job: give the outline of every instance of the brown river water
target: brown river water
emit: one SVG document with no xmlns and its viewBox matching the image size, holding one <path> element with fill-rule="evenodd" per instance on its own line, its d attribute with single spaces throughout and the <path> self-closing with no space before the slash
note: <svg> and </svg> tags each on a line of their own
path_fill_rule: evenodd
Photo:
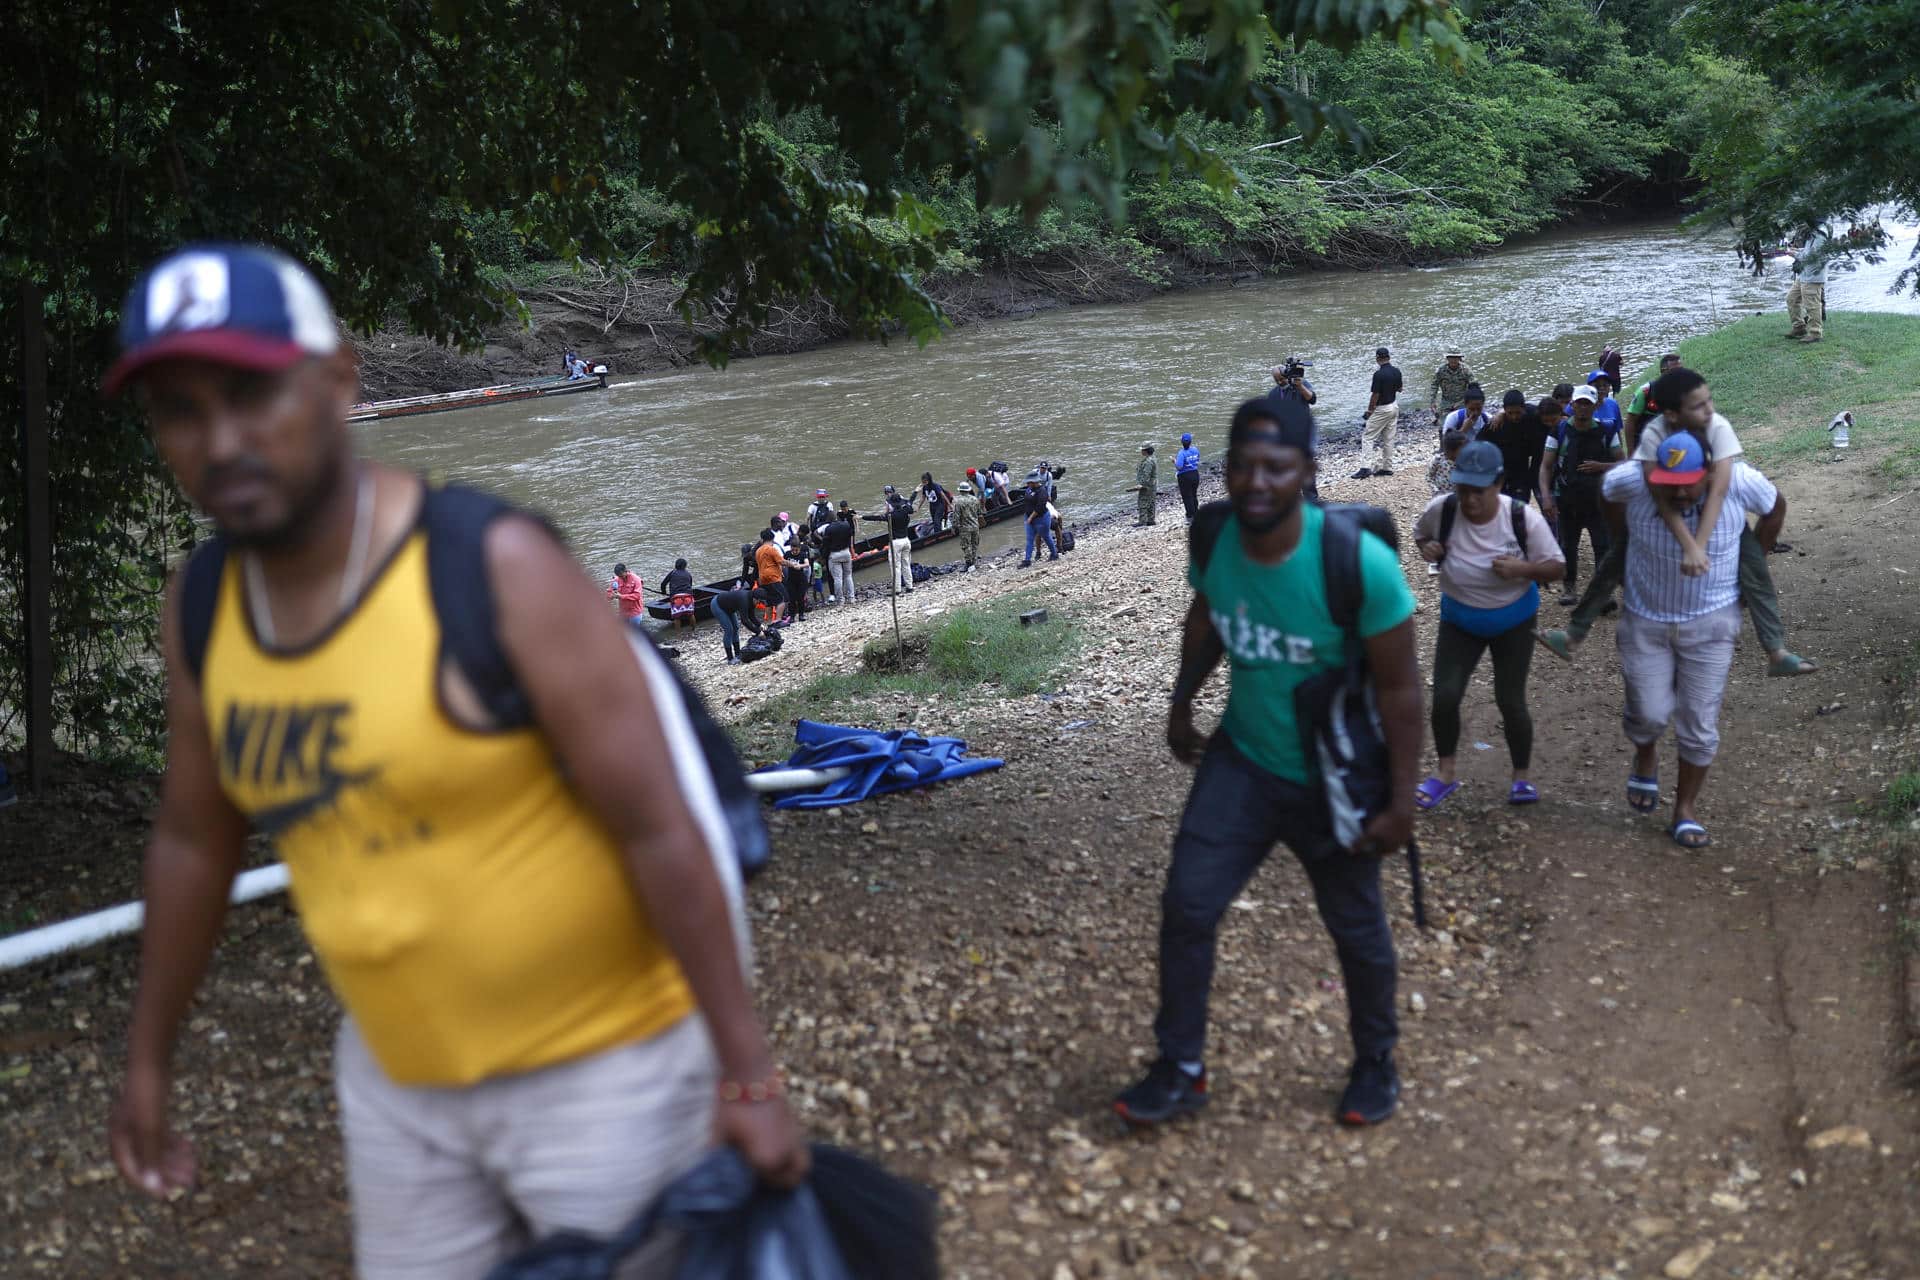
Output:
<svg viewBox="0 0 1920 1280">
<path fill-rule="evenodd" d="M 1607 341 L 1623 341 L 1629 376 L 1681 340 L 1755 311 L 1784 308 L 1785 268 L 1754 278 L 1736 263 L 1729 240 L 1661 224 L 1551 234 L 1443 268 L 1311 273 L 1173 294 L 1125 305 L 1069 308 L 956 330 L 929 346 L 842 343 L 804 353 L 617 382 L 606 392 L 362 425 L 359 439 L 372 457 L 491 489 L 554 517 L 596 575 L 623 559 L 652 587 L 680 555 L 702 583 L 733 571 L 739 547 L 783 509 L 800 521 L 817 487 L 873 513 L 885 482 L 908 488 L 927 470 L 950 489 L 969 467 L 1002 458 L 1021 476 L 1042 457 L 1069 468 L 1059 487 L 1066 519 L 1083 521 L 1126 504 L 1142 442 L 1157 444 L 1161 484 L 1170 486 L 1179 434 L 1190 430 L 1209 461 L 1219 456 L 1232 407 L 1271 385 L 1266 369 L 1290 353 L 1312 360 L 1321 430 L 1331 449 L 1353 434 L 1365 404 L 1376 345 L 1388 345 L 1407 378 L 1406 404 L 1422 406 L 1441 354 L 1456 343 L 1493 399 L 1513 385 L 1536 397 L 1561 380 L 1580 380 Z M 1830 308 L 1920 310 L 1886 289 L 1912 248 L 1914 227 L 1901 224 L 1885 265 L 1829 275 Z M 1015 523 L 988 530 L 985 550 L 1013 544 Z M 1408 442 L 1410 464 L 1425 465 L 1424 440 Z"/>
</svg>

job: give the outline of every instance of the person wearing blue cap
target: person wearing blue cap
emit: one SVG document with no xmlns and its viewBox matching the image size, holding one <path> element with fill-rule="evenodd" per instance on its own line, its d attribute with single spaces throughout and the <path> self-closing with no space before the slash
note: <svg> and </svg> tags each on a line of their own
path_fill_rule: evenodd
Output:
<svg viewBox="0 0 1920 1280">
<path fill-rule="evenodd" d="M 1416 803 L 1421 810 L 1435 809 L 1461 787 L 1456 771 L 1462 700 L 1483 654 L 1491 653 L 1495 700 L 1513 768 L 1507 802 L 1516 806 L 1538 802 L 1539 794 L 1529 776 L 1534 728 L 1525 696 L 1534 648 L 1534 621 L 1539 609 L 1541 584 L 1559 581 L 1564 573 L 1564 557 L 1542 512 L 1504 490 L 1505 460 L 1499 445 L 1487 439 L 1465 444 L 1451 470 L 1452 492 L 1434 497 L 1414 525 L 1413 538 L 1422 558 L 1439 568 L 1441 608 L 1433 658 L 1431 724 L 1437 758 L 1435 772 L 1418 785 Z"/>
<path fill-rule="evenodd" d="M 1198 492 L 1200 477 L 1200 450 L 1193 445 L 1192 433 L 1183 433 L 1181 437 L 1181 449 L 1177 451 L 1174 462 L 1178 489 L 1184 508 L 1186 521 L 1190 524 L 1198 513 Z"/>
<path fill-rule="evenodd" d="M 1595 421 L 1611 434 L 1621 434 L 1624 429 L 1624 414 L 1614 394 L 1615 387 L 1612 377 L 1604 369 L 1595 369 L 1586 377 L 1586 384 L 1597 392 L 1598 400 L 1594 414 Z"/>
<path fill-rule="evenodd" d="M 809 1162 L 746 983 L 740 857 L 715 768 L 699 749 L 696 713 L 643 635 L 611 615 L 597 587 L 551 527 L 492 498 L 357 458 L 347 416 L 358 391 L 357 367 L 317 280 L 286 255 L 256 246 L 202 243 L 170 254 L 140 276 L 122 307 L 121 352 L 104 385 L 133 392 L 163 464 L 216 527 L 170 583 L 161 625 L 168 682 L 167 770 L 146 858 L 145 933 L 122 1082 L 108 1125 L 114 1165 L 138 1190 L 163 1199 L 194 1184 L 194 1152 L 170 1124 L 174 1042 L 218 942 L 230 890 L 257 833 L 271 837 L 292 878 L 294 906 L 345 1013 L 333 1060 L 360 1277 L 484 1276 L 530 1232 L 613 1236 L 717 1141 L 734 1146 L 765 1181 L 794 1186 Z"/>
<path fill-rule="evenodd" d="M 1625 464 L 1608 471 L 1601 488 L 1606 501 L 1624 508 L 1626 535 L 1623 614 L 1616 636 L 1625 693 L 1623 728 L 1636 753 L 1626 784 L 1628 804 L 1637 812 L 1650 813 L 1659 806 L 1658 745 L 1671 724 L 1679 762 L 1669 837 L 1686 849 L 1704 848 L 1712 841 L 1695 808 L 1718 746 L 1718 716 L 1740 627 L 1740 559 L 1749 513 L 1760 519 L 1752 534 L 1763 547 L 1774 544 L 1785 522 L 1786 501 L 1762 473 L 1737 457 L 1730 462 L 1726 498 L 1706 524 L 1708 465 L 1705 447 L 1690 430 L 1674 430 L 1657 442 L 1647 468 Z M 1688 551 L 1666 526 L 1668 512 L 1676 512 L 1705 550 L 1705 573 L 1688 573 Z"/>
</svg>

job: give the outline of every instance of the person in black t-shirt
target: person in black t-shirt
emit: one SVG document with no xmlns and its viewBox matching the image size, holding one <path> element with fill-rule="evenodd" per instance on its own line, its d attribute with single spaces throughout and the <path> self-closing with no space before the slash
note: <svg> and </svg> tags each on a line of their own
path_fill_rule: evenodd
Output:
<svg viewBox="0 0 1920 1280">
<path fill-rule="evenodd" d="M 1375 355 L 1377 367 L 1372 379 L 1364 426 L 1361 455 L 1364 461 L 1378 448 L 1380 465 L 1372 468 L 1363 465 L 1351 478 L 1359 479 L 1392 475 L 1392 450 L 1398 413 L 1398 398 L 1404 384 L 1402 372 L 1390 362 L 1390 350 L 1384 346 L 1377 348 Z"/>
<path fill-rule="evenodd" d="M 676 559 L 675 568 L 662 576 L 662 590 L 668 597 L 690 591 L 693 585 L 693 578 L 688 568 L 687 562 L 684 558 Z"/>
<path fill-rule="evenodd" d="M 1480 431 L 1478 438 L 1492 443 L 1500 450 L 1503 460 L 1502 492 L 1524 504 L 1531 502 L 1535 491 L 1545 436 L 1527 405 L 1525 396 L 1519 389 L 1510 389 L 1503 396 L 1501 412 Z"/>
</svg>

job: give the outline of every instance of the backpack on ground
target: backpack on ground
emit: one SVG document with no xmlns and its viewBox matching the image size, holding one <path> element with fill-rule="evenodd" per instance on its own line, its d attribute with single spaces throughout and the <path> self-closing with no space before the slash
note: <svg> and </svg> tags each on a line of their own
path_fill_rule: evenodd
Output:
<svg viewBox="0 0 1920 1280">
<path fill-rule="evenodd" d="M 1062 528 L 1058 536 L 1058 549 L 1063 553 L 1074 551 L 1076 544 L 1076 537 L 1072 528 Z"/>
<path fill-rule="evenodd" d="M 1519 547 L 1522 560 L 1528 557 L 1529 551 L 1526 504 L 1508 495 L 1501 495 L 1502 501 L 1508 505 L 1513 535 Z M 1444 548 L 1450 544 L 1450 537 L 1457 517 L 1459 504 L 1457 493 L 1449 493 L 1441 505 L 1438 540 Z"/>
<path fill-rule="evenodd" d="M 479 490 L 430 484 L 424 489 L 421 522 L 426 531 L 429 587 L 444 654 L 453 660 L 499 731 L 532 727 L 533 710 L 497 634 L 493 596 L 485 566 L 484 537 L 493 520 L 519 510 Z M 743 876 L 752 876 L 767 863 L 771 848 L 757 797 L 745 784 L 743 768 L 726 732 L 712 719 L 699 696 L 659 654 L 650 637 L 637 623 L 627 629 L 636 662 L 648 679 L 678 770 L 703 767 L 715 795 L 733 856 Z M 229 548 L 218 536 L 197 547 L 178 578 L 183 657 L 196 682 L 201 678 Z M 682 773 L 682 790 L 698 781 Z"/>
<path fill-rule="evenodd" d="M 1329 613 L 1345 634 L 1347 659 L 1345 667 L 1308 677 L 1293 692 L 1296 720 L 1308 758 L 1316 760 L 1336 840 L 1346 849 L 1357 841 L 1367 823 L 1390 807 L 1392 782 L 1387 745 L 1358 622 L 1363 599 L 1360 564 L 1362 534 L 1370 532 L 1399 552 L 1397 531 L 1391 512 L 1366 504 L 1328 504 L 1323 506 L 1322 566 Z M 1198 571 L 1203 574 L 1232 509 L 1228 500 L 1203 505 L 1190 528 L 1189 552 Z M 1418 842 L 1410 837 L 1406 847 L 1416 927 L 1427 928 Z"/>
<path fill-rule="evenodd" d="M 738 647 L 738 655 L 742 663 L 752 663 L 768 657 L 779 650 L 782 644 L 778 631 L 769 631 L 756 636 L 751 636 Z"/>
</svg>

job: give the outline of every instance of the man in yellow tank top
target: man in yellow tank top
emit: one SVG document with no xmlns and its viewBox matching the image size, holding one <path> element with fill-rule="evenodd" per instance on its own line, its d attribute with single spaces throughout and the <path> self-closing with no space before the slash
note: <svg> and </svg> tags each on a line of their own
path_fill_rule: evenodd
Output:
<svg viewBox="0 0 1920 1280">
<path fill-rule="evenodd" d="M 223 536 L 210 622 L 188 626 L 177 579 L 162 620 L 169 675 L 167 772 L 146 862 L 146 925 L 125 1080 L 109 1126 L 113 1158 L 128 1181 L 158 1197 L 194 1181 L 194 1154 L 167 1122 L 173 1039 L 211 956 L 250 830 L 273 836 L 311 942 L 345 1008 L 335 1061 L 360 1274 L 380 1280 L 476 1280 L 530 1238 L 561 1230 L 611 1236 L 716 1140 L 736 1146 L 765 1179 L 792 1185 L 808 1163 L 748 991 L 709 785 L 688 783 L 685 709 L 656 697 L 621 625 L 565 548 L 537 521 L 511 512 L 484 525 L 484 567 L 498 640 L 531 709 L 524 724 L 501 723 L 445 648 L 430 589 L 420 479 L 356 459 L 346 419 L 358 373 L 318 282 L 284 255 L 244 245 L 200 245 L 169 255 L 133 286 L 107 391 L 135 394 L 162 458 Z"/>
</svg>

